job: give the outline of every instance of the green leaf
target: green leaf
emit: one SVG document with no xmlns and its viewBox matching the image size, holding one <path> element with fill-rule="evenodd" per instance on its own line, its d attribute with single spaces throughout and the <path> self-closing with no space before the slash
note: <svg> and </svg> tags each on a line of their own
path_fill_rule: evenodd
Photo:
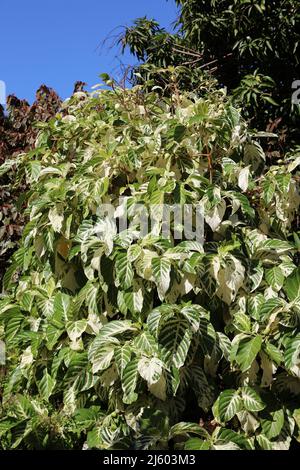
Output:
<svg viewBox="0 0 300 470">
<path fill-rule="evenodd" d="M 166 401 L 167 397 L 167 382 L 164 374 L 162 374 L 159 380 L 155 383 L 149 386 L 149 392 L 154 396 L 160 400 L 165 401 Z"/>
<path fill-rule="evenodd" d="M 200 306 L 195 305 L 193 306 L 188 306 L 184 307 L 181 311 L 181 314 L 187 319 L 191 326 L 191 330 L 194 332 L 198 332 L 200 325 L 200 319 L 203 318 L 207 318 L 207 311 L 203 308 Z"/>
<path fill-rule="evenodd" d="M 114 350 L 118 342 L 112 341 L 102 342 L 98 342 L 97 337 L 91 345 L 89 349 L 88 357 L 92 364 L 92 368 L 93 374 L 106 369 L 109 367 L 114 356 Z"/>
<path fill-rule="evenodd" d="M 246 165 L 252 164 L 253 169 L 257 168 L 259 163 L 266 160 L 265 154 L 261 145 L 257 142 L 252 141 L 251 143 L 247 143 L 244 148 L 244 160 Z"/>
<path fill-rule="evenodd" d="M 284 360 L 286 367 L 290 369 L 299 362 L 300 348 L 300 334 L 297 334 L 297 335 L 289 339 L 286 345 L 286 348 L 284 352 Z"/>
<path fill-rule="evenodd" d="M 186 321 L 183 321 L 179 318 L 173 318 L 175 319 L 170 319 L 162 329 L 159 335 L 159 343 L 162 348 L 161 357 L 163 358 L 164 362 L 170 365 L 172 364 L 176 367 L 179 368 L 183 366 L 185 362 L 189 349 L 191 342 L 191 333 L 189 329 Z"/>
<path fill-rule="evenodd" d="M 136 329 L 130 321 L 124 320 L 115 320 L 109 322 L 101 328 L 97 337 L 97 341 L 104 341 L 108 339 L 109 338 L 116 336 L 125 332 L 126 331 L 135 331 Z"/>
<path fill-rule="evenodd" d="M 229 444 L 233 443 L 239 447 L 241 449 L 251 450 L 251 447 L 248 440 L 246 439 L 244 435 L 238 433 L 230 429 L 222 428 L 216 432 L 216 439 L 217 439 L 214 445 L 214 448 L 218 448 L 218 449 L 222 450 L 222 445 L 227 443 Z M 229 451 L 228 447 L 227 448 Z"/>
<path fill-rule="evenodd" d="M 266 270 L 265 276 L 268 283 L 274 290 L 278 291 L 282 288 L 284 281 L 284 275 L 282 271 L 279 266 L 274 266 L 276 267 Z"/>
<path fill-rule="evenodd" d="M 261 419 L 261 424 L 264 435 L 269 439 L 275 438 L 275 437 L 279 436 L 284 424 L 284 412 L 282 409 L 278 409 L 280 410 L 273 411 L 269 413 L 269 418 L 265 419 Z"/>
<path fill-rule="evenodd" d="M 14 418 L 9 418 L 5 419 L 5 418 L 0 420 L 0 437 L 2 437 L 3 436 L 13 428 L 18 425 L 19 422 L 20 421 Z"/>
<path fill-rule="evenodd" d="M 266 450 L 273 450 L 273 444 L 267 437 L 262 434 L 260 434 L 256 436 L 256 439 L 261 449 Z"/>
<path fill-rule="evenodd" d="M 127 254 L 128 260 L 130 263 L 134 262 L 140 256 L 142 252 L 141 246 L 139 245 L 131 245 L 128 250 Z"/>
<path fill-rule="evenodd" d="M 163 364 L 161 360 L 155 357 L 149 358 L 144 356 L 140 360 L 139 358 L 138 367 L 138 371 L 140 375 L 143 379 L 147 381 L 148 385 L 150 386 L 158 382 L 162 374 L 163 368 Z"/>
<path fill-rule="evenodd" d="M 173 438 L 174 436 L 195 434 L 207 439 L 210 437 L 209 433 L 202 427 L 199 425 L 195 423 L 187 422 L 180 422 L 170 428 L 170 438 Z"/>
<path fill-rule="evenodd" d="M 142 311 L 143 307 L 144 299 L 142 289 L 139 289 L 135 291 L 130 291 L 124 292 L 119 290 L 117 296 L 118 306 L 120 310 L 123 314 L 126 314 L 129 310 L 133 315 Z"/>
<path fill-rule="evenodd" d="M 261 265 L 257 265 L 254 270 L 253 273 L 250 274 L 249 278 L 251 282 L 251 292 L 254 292 L 260 285 L 263 279 L 264 274 L 264 270 L 262 266 Z"/>
<path fill-rule="evenodd" d="M 144 332 L 137 336 L 134 340 L 132 344 L 132 345 L 136 350 L 146 354 L 147 355 L 152 355 L 156 352 L 158 351 L 158 345 L 155 339 L 148 331 L 144 331 Z"/>
<path fill-rule="evenodd" d="M 264 200 L 266 204 L 270 204 L 270 203 L 272 200 L 275 193 L 275 184 L 267 178 L 262 181 L 263 195 Z"/>
<path fill-rule="evenodd" d="M 264 95 L 263 97 L 262 95 L 263 100 L 266 101 L 274 106 L 276 106 L 276 107 L 280 105 L 272 98 L 272 97 Z"/>
<path fill-rule="evenodd" d="M 262 336 L 258 335 L 254 338 L 249 336 L 240 340 L 235 357 L 236 361 L 240 367 L 242 372 L 244 372 L 250 368 L 253 362 L 261 348 L 262 342 Z"/>
<path fill-rule="evenodd" d="M 277 239 L 269 239 L 264 241 L 263 241 L 258 244 L 256 250 L 258 253 L 261 252 L 271 252 L 275 251 L 278 254 L 282 254 L 290 251 L 294 248 L 292 244 L 286 241 Z"/>
<path fill-rule="evenodd" d="M 138 397 L 137 393 L 135 391 L 137 385 L 138 375 L 138 360 L 139 359 L 135 358 L 128 363 L 125 368 L 123 373 L 122 384 L 122 389 L 124 393 L 123 396 L 123 402 L 126 404 L 130 404 L 136 401 Z"/>
<path fill-rule="evenodd" d="M 248 311 L 253 318 L 257 320 L 259 320 L 260 315 L 259 314 L 260 310 L 262 306 L 265 302 L 265 297 L 261 294 L 255 294 L 254 296 L 248 297 L 247 302 Z"/>
<path fill-rule="evenodd" d="M 47 348 L 51 351 L 55 346 L 57 342 L 64 332 L 62 328 L 57 328 L 56 326 L 49 324 L 46 329 L 45 334 L 45 338 L 47 342 L 46 344 Z"/>
<path fill-rule="evenodd" d="M 231 420 L 238 412 L 242 410 L 243 402 L 241 397 L 238 391 L 229 389 L 222 392 L 213 406 L 213 413 L 216 420 L 220 423 L 225 423 Z"/>
<path fill-rule="evenodd" d="M 176 126 L 174 130 L 174 139 L 176 142 L 180 142 L 183 138 L 185 134 L 186 128 L 182 125 L 180 124 Z"/>
<path fill-rule="evenodd" d="M 155 279 L 157 285 L 158 293 L 160 300 L 163 301 L 166 293 L 168 291 L 170 284 L 170 278 L 171 264 L 169 259 L 165 258 L 153 258 L 152 263 L 153 275 Z"/>
<path fill-rule="evenodd" d="M 294 300 L 298 297 L 300 297 L 300 267 L 292 273 L 286 280 L 284 284 L 284 290 L 290 302 Z"/>
<path fill-rule="evenodd" d="M 85 408 L 81 408 L 77 409 L 75 414 L 74 419 L 75 420 L 77 429 L 81 431 L 81 430 L 84 431 L 90 428 L 94 425 L 96 424 L 100 417 L 104 417 L 99 406 L 91 406 L 91 407 L 87 409 Z"/>
<path fill-rule="evenodd" d="M 102 427 L 100 426 L 95 427 L 95 428 L 88 432 L 87 437 L 87 444 L 89 449 L 94 449 L 101 448 L 101 444 L 103 443 L 102 438 Z"/>
<path fill-rule="evenodd" d="M 116 285 L 117 287 L 121 287 L 125 290 L 132 286 L 132 283 L 134 275 L 133 269 L 130 261 L 129 261 L 127 252 L 120 252 L 117 254 L 115 266 L 116 270 Z"/>
<path fill-rule="evenodd" d="M 259 395 L 257 394 L 253 388 L 246 386 L 240 389 L 241 391 L 243 403 L 246 410 L 252 412 L 256 412 L 260 411 L 265 408 L 266 405 L 264 403 L 261 399 Z"/>
<path fill-rule="evenodd" d="M 265 352 L 269 358 L 277 364 L 281 364 L 283 361 L 284 360 L 282 352 L 274 345 L 268 341 L 266 341 L 264 348 Z"/>
<path fill-rule="evenodd" d="M 184 445 L 184 450 L 190 451 L 197 450 L 210 450 L 211 445 L 210 442 L 202 440 L 198 438 L 191 438 L 187 440 Z"/>
<path fill-rule="evenodd" d="M 75 322 L 68 322 L 66 325 L 66 329 L 69 337 L 71 341 L 75 341 L 79 338 L 81 337 L 87 326 L 87 320 L 79 320 Z"/>
<path fill-rule="evenodd" d="M 51 321 L 53 325 L 58 327 L 59 328 L 64 326 L 64 323 L 68 321 L 69 313 L 70 315 L 71 303 L 71 298 L 67 294 L 61 293 L 59 293 L 55 295 L 54 302 L 54 313 L 52 318 Z"/>
<path fill-rule="evenodd" d="M 101 72 L 100 77 L 104 82 L 107 82 L 111 80 L 110 76 L 106 73 L 102 73 Z"/>
<path fill-rule="evenodd" d="M 61 232 L 63 224 L 64 218 L 64 216 L 58 211 L 57 207 L 53 207 L 55 208 L 51 208 L 48 215 L 50 223 L 54 232 Z"/>
<path fill-rule="evenodd" d="M 150 332 L 153 337 L 157 339 L 160 330 L 162 325 L 167 321 L 172 318 L 175 314 L 174 309 L 172 305 L 168 305 L 164 304 L 159 307 L 155 309 L 152 310 L 148 316 L 147 321 L 148 327 Z"/>
<path fill-rule="evenodd" d="M 131 359 L 132 351 L 130 345 L 127 343 L 121 347 L 117 346 L 114 351 L 114 355 L 118 372 L 122 380 L 124 371 L 127 365 L 130 361 Z"/>
<path fill-rule="evenodd" d="M 283 310 L 284 303 L 282 299 L 278 297 L 274 297 L 267 300 L 263 303 L 262 304 L 259 309 L 259 315 L 258 319 L 262 321 L 263 321 L 270 318 L 271 314 L 279 313 L 279 312 Z"/>
<path fill-rule="evenodd" d="M 14 412 L 14 416 L 18 418 L 18 420 L 29 419 L 33 417 L 35 413 L 35 411 L 32 403 L 28 397 L 22 394 L 18 394 L 14 397 L 13 402 Z"/>
<path fill-rule="evenodd" d="M 44 400 L 48 401 L 54 390 L 56 385 L 56 380 L 52 378 L 50 374 L 49 374 L 45 368 L 42 379 L 38 382 L 38 386 L 39 392 L 41 396 Z"/>
</svg>

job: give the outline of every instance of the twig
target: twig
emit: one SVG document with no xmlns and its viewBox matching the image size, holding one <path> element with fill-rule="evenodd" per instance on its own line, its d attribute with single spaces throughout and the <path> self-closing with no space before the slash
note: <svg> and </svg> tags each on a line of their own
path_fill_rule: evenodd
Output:
<svg viewBox="0 0 300 470">
<path fill-rule="evenodd" d="M 198 53 L 192 53 L 187 51 L 176 49 L 177 45 L 176 47 L 173 47 L 173 51 L 178 53 L 181 54 L 189 55 L 195 57 L 199 58 L 203 58 L 203 55 L 202 55 Z"/>
</svg>

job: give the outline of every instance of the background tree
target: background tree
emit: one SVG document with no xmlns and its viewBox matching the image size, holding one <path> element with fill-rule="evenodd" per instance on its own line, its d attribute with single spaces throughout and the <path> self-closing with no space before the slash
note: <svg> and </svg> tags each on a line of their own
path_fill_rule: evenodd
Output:
<svg viewBox="0 0 300 470">
<path fill-rule="evenodd" d="M 243 114 L 250 121 L 251 127 L 270 130 L 281 129 L 283 142 L 289 145 L 299 142 L 299 107 L 291 104 L 292 82 L 300 77 L 299 58 L 300 5 L 296 0 L 259 0 L 176 0 L 179 10 L 179 15 L 176 21 L 174 34 L 170 34 L 155 21 L 144 18 L 137 19 L 132 27 L 127 28 L 121 40 L 124 50 L 127 46 L 143 65 L 140 72 L 154 65 L 160 67 L 174 65 L 188 67 L 188 72 L 184 70 L 181 85 L 188 89 L 195 88 L 199 75 L 208 70 L 214 74 L 221 86 L 226 86 L 236 101 L 243 109 Z"/>
</svg>

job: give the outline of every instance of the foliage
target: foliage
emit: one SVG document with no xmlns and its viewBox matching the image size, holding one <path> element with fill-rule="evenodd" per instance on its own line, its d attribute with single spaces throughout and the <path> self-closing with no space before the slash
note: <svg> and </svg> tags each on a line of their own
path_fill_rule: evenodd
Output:
<svg viewBox="0 0 300 470">
<path fill-rule="evenodd" d="M 48 122 L 39 124 L 40 131 L 35 149 L 15 160 L 19 178 L 25 177 L 30 187 L 27 212 L 29 221 L 23 232 L 22 241 L 4 278 L 4 293 L 0 305 L 0 338 L 6 345 L 6 364 L 2 367 L 0 435 L 2 449 L 22 448 L 173 449 L 288 449 L 292 441 L 299 438 L 300 351 L 299 326 L 300 303 L 299 236 L 295 231 L 299 201 L 298 186 L 300 158 L 296 151 L 272 167 L 265 166 L 265 155 L 260 143 L 266 134 L 252 135 L 222 91 L 213 91 L 204 96 L 178 92 L 163 98 L 157 89 L 145 95 L 140 86 L 125 91 L 111 82 L 113 88 L 88 94 L 79 93 L 63 104 L 63 111 Z M 173 217 L 170 233 L 162 232 L 162 204 L 176 204 L 204 210 L 204 243 L 190 239 Z M 154 222 L 147 233 L 140 233 L 141 221 L 134 210 L 136 206 L 151 209 Z M 126 215 L 130 226 L 124 231 L 114 221 L 121 213 Z M 102 211 L 103 203 L 114 206 L 114 219 Z"/>
<path fill-rule="evenodd" d="M 38 90 L 36 94 L 36 100 L 31 107 L 25 100 L 20 100 L 12 95 L 8 97 L 7 104 L 7 115 L 5 115 L 2 107 L 0 105 L 0 164 L 12 160 L 19 154 L 28 150 L 34 146 L 37 134 L 37 130 L 34 126 L 35 121 L 46 121 L 56 113 L 60 107 L 61 101 L 55 92 L 43 85 Z M 16 175 L 14 167 L 9 164 L 10 172 L 3 175 L 0 171 L 0 281 L 0 285 L 8 260 L 16 246 L 21 234 L 24 224 L 23 209 L 24 209 L 22 196 L 26 188 L 23 181 L 18 181 L 17 186 L 15 181 Z"/>
<path fill-rule="evenodd" d="M 251 128 L 266 129 L 270 121 L 283 128 L 287 126 L 289 134 L 288 147 L 292 141 L 299 143 L 299 105 L 292 105 L 292 83 L 300 77 L 299 54 L 300 9 L 298 0 L 175 0 L 179 10 L 175 33 L 169 33 L 154 20 L 143 18 L 137 19 L 133 26 L 126 28 L 121 41 L 123 48 L 127 47 L 143 64 L 136 69 L 143 75 L 151 64 L 158 67 L 177 66 L 189 67 L 189 73 L 182 71 L 181 87 L 193 91 L 203 70 L 210 70 L 216 77 L 221 85 L 226 87 L 241 101 L 244 115 L 247 119 L 251 117 Z"/>
</svg>

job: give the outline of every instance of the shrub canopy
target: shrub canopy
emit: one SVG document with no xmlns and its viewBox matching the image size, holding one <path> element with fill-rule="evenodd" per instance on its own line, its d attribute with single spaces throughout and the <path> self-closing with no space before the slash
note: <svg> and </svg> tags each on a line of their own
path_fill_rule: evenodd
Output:
<svg viewBox="0 0 300 470">
<path fill-rule="evenodd" d="M 299 435 L 300 271 L 297 265 L 300 245 L 295 223 L 299 202 L 297 168 L 300 156 L 291 154 L 274 166 L 267 167 L 260 142 L 266 135 L 249 133 L 238 112 L 220 89 L 200 96 L 175 91 L 171 96 L 162 98 L 158 89 L 146 94 L 139 85 L 127 91 L 112 84 L 112 88 L 91 94 L 77 93 L 63 105 L 63 112 L 46 123 L 41 123 L 36 148 L 17 160 L 19 178 L 25 177 L 30 186 L 27 214 L 29 218 L 20 246 L 4 279 L 5 292 L 0 302 L 0 337 L 6 348 L 6 362 L 1 381 L 1 402 L 0 435 L 2 448 L 99 448 L 172 449 L 287 449 Z M 162 204 L 204 208 L 204 243 L 188 238 L 173 217 L 169 236 L 162 236 Z M 140 221 L 135 206 L 151 209 L 155 222 L 147 234 L 140 234 Z M 101 212 L 102 204 L 113 205 L 116 215 L 126 214 L 129 228 L 121 231 L 111 218 Z M 14 162 L 8 161 L 2 171 L 7 171 Z M 175 231 L 182 234 L 182 241 L 174 237 Z"/>
</svg>

